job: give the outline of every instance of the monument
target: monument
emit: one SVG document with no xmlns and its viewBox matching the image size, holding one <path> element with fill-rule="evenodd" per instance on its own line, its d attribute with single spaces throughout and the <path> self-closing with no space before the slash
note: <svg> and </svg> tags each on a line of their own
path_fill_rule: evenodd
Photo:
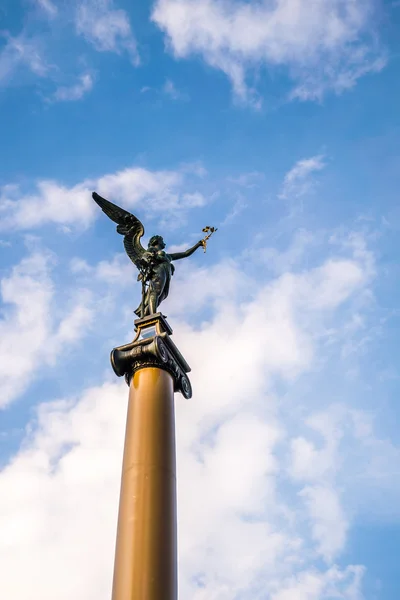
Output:
<svg viewBox="0 0 400 600">
<path fill-rule="evenodd" d="M 180 391 L 187 400 L 193 395 L 187 374 L 191 369 L 171 339 L 172 331 L 163 314 L 157 311 L 161 302 L 167 298 L 174 269 L 173 261 L 191 256 L 200 246 L 206 251 L 207 241 L 216 229 L 208 226 L 202 230 L 207 235 L 185 252 L 166 253 L 163 238 L 157 235 L 150 238 L 147 250 L 139 242 L 144 234 L 144 227 L 138 218 L 93 192 L 92 197 L 107 216 L 117 224 L 117 232 L 124 236 L 123 243 L 128 256 L 139 270 L 138 280 L 142 283 L 141 301 L 135 312 L 138 318 L 135 322 L 135 336 L 132 342 L 111 351 L 111 363 L 115 373 L 124 377 L 129 387 L 129 394 L 115 555 L 112 600 L 177 600 L 177 536 L 174 392 Z"/>
</svg>

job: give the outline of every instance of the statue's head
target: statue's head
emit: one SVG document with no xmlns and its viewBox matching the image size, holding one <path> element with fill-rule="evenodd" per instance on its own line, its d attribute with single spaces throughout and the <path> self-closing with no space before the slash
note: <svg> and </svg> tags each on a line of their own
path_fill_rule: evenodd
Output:
<svg viewBox="0 0 400 600">
<path fill-rule="evenodd" d="M 150 249 L 152 248 L 163 249 L 165 248 L 165 244 L 163 239 L 162 236 L 156 235 L 151 237 L 148 244 L 148 248 Z"/>
</svg>

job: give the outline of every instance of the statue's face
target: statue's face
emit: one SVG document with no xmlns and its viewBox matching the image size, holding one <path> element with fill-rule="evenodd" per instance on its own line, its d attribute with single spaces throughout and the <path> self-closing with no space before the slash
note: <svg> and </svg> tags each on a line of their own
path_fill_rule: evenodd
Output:
<svg viewBox="0 0 400 600">
<path fill-rule="evenodd" d="M 152 241 L 151 246 L 149 242 L 149 248 L 151 248 L 157 250 L 161 250 L 165 248 L 165 244 L 162 237 L 160 237 L 157 239 Z"/>
</svg>

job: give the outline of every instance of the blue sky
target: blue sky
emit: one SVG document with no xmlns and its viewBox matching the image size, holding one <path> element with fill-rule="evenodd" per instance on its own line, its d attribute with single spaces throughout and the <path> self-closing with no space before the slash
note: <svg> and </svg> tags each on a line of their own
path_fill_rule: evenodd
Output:
<svg viewBox="0 0 400 600">
<path fill-rule="evenodd" d="M 169 247 L 188 247 L 198 240 L 205 224 L 219 227 L 208 248 L 179 263 L 163 310 L 174 330 L 174 339 L 192 368 L 193 399 L 188 402 L 176 396 L 181 600 L 398 600 L 400 590 L 397 557 L 400 540 L 400 435 L 397 428 L 398 404 L 400 173 L 400 3 L 380 0 L 279 0 L 275 1 L 160 0 L 150 3 L 104 0 L 3 0 L 0 9 L 0 113 L 1 125 L 0 200 L 0 530 L 1 596 L 14 599 L 106 600 L 110 592 L 127 389 L 110 371 L 109 350 L 133 338 L 133 316 L 140 294 L 135 272 L 112 225 L 90 198 L 93 189 L 137 215 L 145 223 L 146 237 L 161 232 Z"/>
</svg>

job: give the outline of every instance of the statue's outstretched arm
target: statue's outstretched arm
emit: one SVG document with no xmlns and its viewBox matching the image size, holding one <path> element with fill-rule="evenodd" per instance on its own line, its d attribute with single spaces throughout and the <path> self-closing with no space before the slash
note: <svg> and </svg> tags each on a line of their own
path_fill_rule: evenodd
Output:
<svg viewBox="0 0 400 600">
<path fill-rule="evenodd" d="M 198 248 L 203 247 L 204 247 L 204 243 L 202 239 L 199 242 L 189 249 L 183 252 L 171 253 L 170 256 L 172 260 L 177 260 L 191 256 Z"/>
</svg>

